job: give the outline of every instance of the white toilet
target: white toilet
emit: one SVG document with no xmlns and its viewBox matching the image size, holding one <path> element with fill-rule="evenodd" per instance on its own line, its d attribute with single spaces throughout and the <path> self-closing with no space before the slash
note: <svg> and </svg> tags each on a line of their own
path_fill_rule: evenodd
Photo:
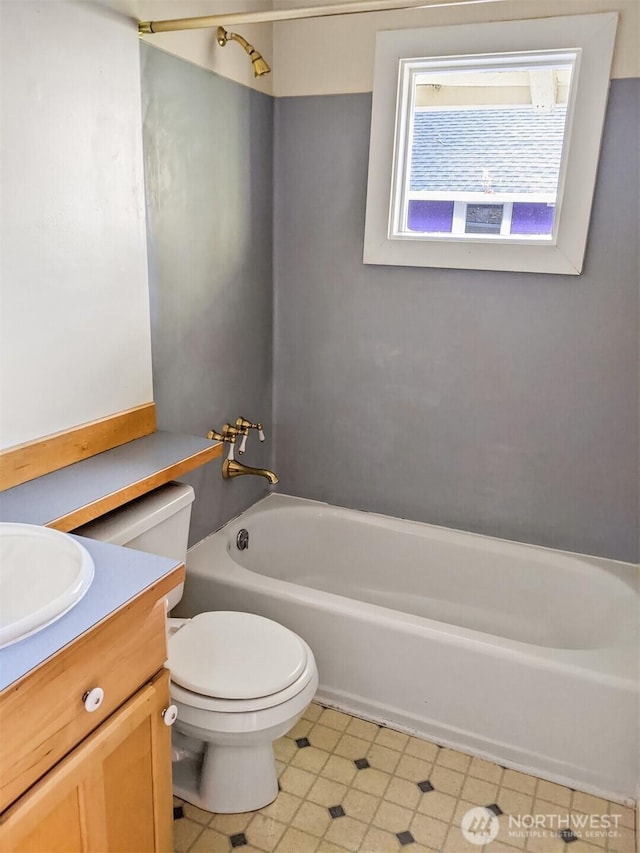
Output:
<svg viewBox="0 0 640 853">
<path fill-rule="evenodd" d="M 168 644 L 172 699 L 179 709 L 173 737 L 174 750 L 173 779 L 174 794 L 205 810 L 222 814 L 257 810 L 276 799 L 278 787 L 272 743 L 293 727 L 315 695 L 319 676 L 312 651 L 302 638 L 276 622 L 250 613 L 217 611 L 199 614 L 192 619 L 170 619 Z M 189 485 L 170 483 L 74 531 L 79 535 L 185 561 L 189 524 L 194 492 Z M 169 610 L 179 602 L 183 589 L 182 584 L 168 598 Z"/>
</svg>

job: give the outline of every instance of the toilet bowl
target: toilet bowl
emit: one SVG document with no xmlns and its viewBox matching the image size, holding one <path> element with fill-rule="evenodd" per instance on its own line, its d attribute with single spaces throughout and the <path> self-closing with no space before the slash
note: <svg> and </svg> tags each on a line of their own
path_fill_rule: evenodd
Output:
<svg viewBox="0 0 640 853">
<path fill-rule="evenodd" d="M 168 665 L 171 677 L 170 692 L 179 714 L 174 725 L 173 787 L 175 795 L 205 810 L 222 814 L 257 810 L 274 800 L 279 792 L 272 743 L 292 728 L 311 701 L 319 683 L 314 655 L 304 640 L 287 628 L 261 616 L 242 612 L 217 611 L 199 614 L 191 619 L 168 620 Z M 182 484 L 170 483 L 73 532 L 83 536 L 185 561 L 193 488 Z M 182 596 L 183 584 L 168 596 L 167 609 L 173 608 Z"/>
<path fill-rule="evenodd" d="M 174 794 L 206 810 L 219 813 L 245 812 L 261 808 L 276 799 L 278 787 L 272 743 L 293 727 L 313 698 L 318 685 L 318 673 L 311 649 L 300 637 L 277 623 L 250 613 L 217 611 L 201 614 L 185 622 L 169 639 L 169 667 L 171 674 L 171 696 L 178 709 L 177 730 L 203 746 L 201 752 L 185 749 L 174 763 Z"/>
</svg>

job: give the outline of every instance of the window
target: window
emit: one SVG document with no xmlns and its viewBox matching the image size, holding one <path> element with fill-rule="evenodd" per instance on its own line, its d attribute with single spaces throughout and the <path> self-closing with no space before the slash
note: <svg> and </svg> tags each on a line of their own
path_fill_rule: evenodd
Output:
<svg viewBox="0 0 640 853">
<path fill-rule="evenodd" d="M 455 235 L 457 240 L 481 233 L 507 239 L 552 240 L 561 179 L 562 153 L 576 52 L 431 60 L 401 60 L 401 94 L 398 108 L 406 129 L 396 149 L 394 171 L 398 177 L 392 189 L 392 235 Z M 447 212 L 444 220 L 438 211 Z"/>
<path fill-rule="evenodd" d="M 365 263 L 530 271 L 578 274 L 582 267 L 618 15 L 606 14 L 458 27 L 380 32 L 377 39 L 364 258 Z"/>
</svg>

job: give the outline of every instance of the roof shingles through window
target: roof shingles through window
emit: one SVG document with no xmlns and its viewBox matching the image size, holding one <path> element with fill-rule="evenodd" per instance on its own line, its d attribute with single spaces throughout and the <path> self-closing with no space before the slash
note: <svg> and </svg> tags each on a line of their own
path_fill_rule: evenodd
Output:
<svg viewBox="0 0 640 853">
<path fill-rule="evenodd" d="M 566 112 L 565 106 L 558 106 L 550 113 L 536 112 L 530 107 L 453 110 L 419 110 L 415 112 L 410 189 L 414 191 L 463 192 L 504 193 L 556 193 L 561 158 Z"/>
</svg>

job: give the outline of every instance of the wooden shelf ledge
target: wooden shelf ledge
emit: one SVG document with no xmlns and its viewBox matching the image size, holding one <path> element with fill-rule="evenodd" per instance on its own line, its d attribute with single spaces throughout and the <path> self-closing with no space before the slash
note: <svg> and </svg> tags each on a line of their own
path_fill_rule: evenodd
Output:
<svg viewBox="0 0 640 853">
<path fill-rule="evenodd" d="M 118 446 L 8 489 L 0 494 L 0 520 L 37 524 L 68 532 L 158 487 L 222 456 L 223 444 L 203 438 L 161 431 L 157 431 Z"/>
<path fill-rule="evenodd" d="M 156 429 L 155 403 L 150 402 L 127 410 L 22 444 L 0 451 L 0 491 L 11 488 L 133 440 L 153 433 Z"/>
</svg>

